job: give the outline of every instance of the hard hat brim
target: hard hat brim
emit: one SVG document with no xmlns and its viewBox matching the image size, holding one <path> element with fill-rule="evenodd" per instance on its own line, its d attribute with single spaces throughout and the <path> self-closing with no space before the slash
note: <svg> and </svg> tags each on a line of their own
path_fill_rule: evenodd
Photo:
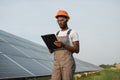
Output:
<svg viewBox="0 0 120 80">
<path fill-rule="evenodd" d="M 61 15 L 56 15 L 55 18 L 62 17 L 64 17 L 68 19 L 69 21 L 70 17 L 69 16 Z"/>
</svg>

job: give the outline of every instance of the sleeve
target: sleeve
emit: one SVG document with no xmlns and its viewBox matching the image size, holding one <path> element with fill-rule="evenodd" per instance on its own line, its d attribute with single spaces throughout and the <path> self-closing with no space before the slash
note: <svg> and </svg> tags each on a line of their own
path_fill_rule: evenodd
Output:
<svg viewBox="0 0 120 80">
<path fill-rule="evenodd" d="M 75 41 L 79 41 L 79 36 L 77 32 L 72 30 L 70 34 L 71 40 L 73 43 Z"/>
</svg>

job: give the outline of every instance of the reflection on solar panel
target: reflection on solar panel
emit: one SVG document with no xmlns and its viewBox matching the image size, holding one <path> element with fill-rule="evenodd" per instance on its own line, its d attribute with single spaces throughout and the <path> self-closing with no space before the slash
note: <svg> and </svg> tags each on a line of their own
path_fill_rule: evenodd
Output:
<svg viewBox="0 0 120 80">
<path fill-rule="evenodd" d="M 38 44 L 34 43 L 30 41 L 16 36 L 9 33 L 5 32 L 1 30 L 0 31 L 0 79 L 11 78 L 29 77 L 40 76 L 44 76 L 51 75 L 52 68 L 53 62 L 53 55 L 49 54 L 48 49 Z M 76 60 L 76 65 L 77 67 L 76 72 L 90 71 L 99 70 L 100 70 L 100 67 L 98 67 L 92 64 L 82 61 L 78 59 L 74 59 Z"/>
</svg>

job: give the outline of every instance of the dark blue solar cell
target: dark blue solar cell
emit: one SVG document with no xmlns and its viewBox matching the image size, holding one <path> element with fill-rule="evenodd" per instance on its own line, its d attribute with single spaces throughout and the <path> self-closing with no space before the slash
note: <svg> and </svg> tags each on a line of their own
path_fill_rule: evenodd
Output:
<svg viewBox="0 0 120 80">
<path fill-rule="evenodd" d="M 10 59 L 5 55 L 4 54 L 0 54 L 0 79 L 5 78 L 12 78 L 23 77 L 27 76 L 25 77 L 33 76 L 27 72 L 20 67 L 16 64 Z"/>
<path fill-rule="evenodd" d="M 25 55 L 21 53 L 21 52 L 11 45 L 7 43 L 1 42 L 0 43 L 0 51 L 4 53 L 5 54 L 14 55 L 19 56 L 23 56 L 24 58 Z"/>
<path fill-rule="evenodd" d="M 25 58 L 14 56 L 8 56 L 17 62 L 19 64 L 31 72 L 35 75 L 40 76 L 48 75 L 52 72 L 50 71 L 46 68 L 47 66 L 45 68 L 45 65 L 39 62 L 35 59 L 29 58 Z"/>
</svg>

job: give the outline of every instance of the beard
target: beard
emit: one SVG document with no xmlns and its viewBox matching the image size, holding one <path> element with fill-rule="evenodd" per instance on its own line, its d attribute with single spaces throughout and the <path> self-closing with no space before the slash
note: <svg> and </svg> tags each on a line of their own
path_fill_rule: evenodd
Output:
<svg viewBox="0 0 120 80">
<path fill-rule="evenodd" d="M 61 29 L 65 29 L 67 27 L 65 26 L 60 26 Z"/>
<path fill-rule="evenodd" d="M 68 24 L 59 24 L 60 28 L 62 29 L 66 29 L 67 25 Z"/>
</svg>

